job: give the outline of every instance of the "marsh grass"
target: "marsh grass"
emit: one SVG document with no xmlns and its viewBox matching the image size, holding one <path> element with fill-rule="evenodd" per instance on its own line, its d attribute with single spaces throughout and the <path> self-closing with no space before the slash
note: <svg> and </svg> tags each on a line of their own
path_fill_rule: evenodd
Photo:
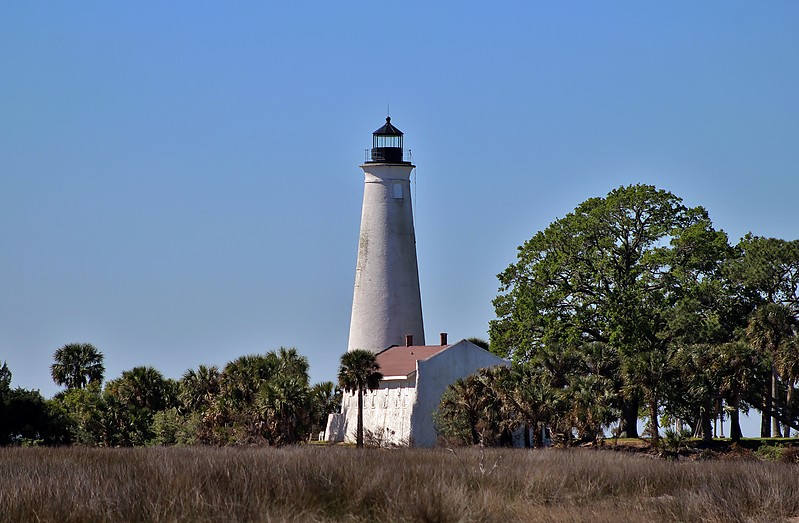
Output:
<svg viewBox="0 0 799 523">
<path fill-rule="evenodd" d="M 0 521 L 100 522 L 107 521 L 399 521 L 453 522 L 460 521 L 600 522 L 647 521 L 773 522 L 799 515 L 799 468 L 792 464 L 733 461 L 670 462 L 639 455 L 598 450 L 539 450 L 485 449 L 430 450 L 410 449 L 378 450 L 314 446 L 282 448 L 138 448 L 134 449 L 30 448 L 0 448 Z"/>
</svg>

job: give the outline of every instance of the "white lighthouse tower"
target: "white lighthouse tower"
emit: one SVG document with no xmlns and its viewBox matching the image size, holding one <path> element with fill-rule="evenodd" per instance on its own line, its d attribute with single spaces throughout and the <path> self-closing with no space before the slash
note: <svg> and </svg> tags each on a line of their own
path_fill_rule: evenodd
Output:
<svg viewBox="0 0 799 523">
<path fill-rule="evenodd" d="M 348 350 L 361 349 L 378 352 L 392 345 L 407 344 L 409 334 L 413 345 L 425 345 L 410 186 L 410 175 L 415 166 L 403 158 L 403 133 L 391 124 L 390 117 L 386 117 L 386 124 L 374 132 L 370 160 L 360 166 L 365 174 L 364 193 Z"/>
</svg>

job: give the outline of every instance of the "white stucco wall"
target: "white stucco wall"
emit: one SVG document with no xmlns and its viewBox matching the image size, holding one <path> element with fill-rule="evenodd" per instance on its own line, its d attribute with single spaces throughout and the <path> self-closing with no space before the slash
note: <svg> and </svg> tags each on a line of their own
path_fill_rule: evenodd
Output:
<svg viewBox="0 0 799 523">
<path fill-rule="evenodd" d="M 345 427 L 345 423 L 346 419 L 344 413 L 330 413 L 328 417 L 324 436 L 324 440 L 330 443 L 336 443 L 344 441 Z"/>
<path fill-rule="evenodd" d="M 432 447 L 436 445 L 437 437 L 433 421 L 433 415 L 447 386 L 483 368 L 510 363 L 467 341 L 463 340 L 424 361 L 417 361 L 417 370 L 405 380 L 383 380 L 379 389 L 364 395 L 364 429 L 383 434 L 386 442 L 399 445 L 409 443 L 419 447 Z M 342 414 L 329 423 L 326 438 L 330 441 L 356 442 L 357 414 L 357 395 L 345 393 L 342 402 Z"/>
<path fill-rule="evenodd" d="M 374 391 L 364 393 L 364 429 L 381 434 L 387 443 L 398 445 L 407 443 L 410 435 L 410 427 L 411 411 L 416 399 L 416 385 L 414 378 L 406 380 L 385 380 L 381 382 L 380 388 Z M 345 393 L 343 398 L 342 407 L 344 418 L 344 425 L 343 429 L 344 441 L 356 442 L 357 418 L 357 395 L 353 393 Z"/>
<path fill-rule="evenodd" d="M 480 369 L 500 365 L 510 365 L 507 361 L 498 357 L 466 340 L 461 341 L 425 361 L 417 361 L 417 395 L 411 419 L 411 436 L 415 446 L 424 447 L 431 447 L 436 445 L 437 437 L 433 421 L 433 413 L 438 409 L 438 405 L 443 394 L 447 387 L 458 379 L 465 377 L 476 372 Z"/>
<path fill-rule="evenodd" d="M 406 334 L 411 334 L 415 345 L 425 345 L 410 186 L 410 174 L 414 166 L 410 164 L 367 164 L 361 166 L 365 174 L 364 193 L 348 350 L 362 349 L 378 352 L 392 345 L 404 345 Z"/>
</svg>

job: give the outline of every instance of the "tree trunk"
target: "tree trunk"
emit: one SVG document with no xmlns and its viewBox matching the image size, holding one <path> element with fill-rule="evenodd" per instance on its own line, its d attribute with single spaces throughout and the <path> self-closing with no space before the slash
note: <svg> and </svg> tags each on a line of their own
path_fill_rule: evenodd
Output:
<svg viewBox="0 0 799 523">
<path fill-rule="evenodd" d="M 533 434 L 534 446 L 537 448 L 544 448 L 544 433 L 547 429 L 538 425 L 540 424 L 536 424 L 533 428 Z"/>
<path fill-rule="evenodd" d="M 739 408 L 740 400 L 740 394 L 736 394 L 733 399 L 732 406 L 733 408 L 730 414 L 730 426 L 731 424 L 730 432 L 731 442 L 739 442 L 742 436 L 740 424 Z"/>
<path fill-rule="evenodd" d="M 770 421 L 772 413 L 772 402 L 770 392 L 770 387 L 766 386 L 764 393 L 764 403 L 761 418 L 761 427 L 760 434 L 761 438 L 767 438 L 771 436 L 770 427 Z"/>
<path fill-rule="evenodd" d="M 359 387 L 358 392 L 358 411 L 357 422 L 356 445 L 357 448 L 363 448 L 363 392 Z"/>
<path fill-rule="evenodd" d="M 530 430 L 530 424 L 526 423 L 524 425 L 524 445 L 526 449 L 530 449 L 532 447 L 531 443 Z"/>
<path fill-rule="evenodd" d="M 477 413 L 469 416 L 470 429 L 472 440 L 472 444 L 476 444 L 480 443 L 480 434 L 477 429 Z"/>
<path fill-rule="evenodd" d="M 650 421 L 649 428 L 651 441 L 656 442 L 659 440 L 658 412 L 657 401 L 652 399 L 649 403 L 649 409 Z"/>
<path fill-rule="evenodd" d="M 786 381 L 787 389 L 785 407 L 785 411 L 786 413 L 784 417 L 787 417 L 791 414 L 789 414 L 792 402 L 793 390 L 793 382 L 791 379 L 790 381 Z M 786 438 L 790 437 L 790 426 L 787 424 L 785 424 L 783 434 Z"/>
<path fill-rule="evenodd" d="M 775 412 L 779 413 L 778 378 L 778 373 L 776 367 L 772 365 L 772 381 L 771 386 L 772 408 L 772 416 L 771 437 L 782 437 L 779 419 L 774 414 Z"/>
<path fill-rule="evenodd" d="M 626 437 L 631 438 L 637 438 L 639 437 L 637 425 L 638 419 L 638 398 L 634 396 L 631 398 L 624 398 L 622 406 L 622 417 L 620 421 L 620 433 L 625 433 Z"/>
<path fill-rule="evenodd" d="M 711 441 L 713 438 L 713 429 L 712 425 L 713 411 L 713 400 L 709 397 L 704 400 L 701 414 L 700 423 L 702 435 L 702 439 L 705 441 Z"/>
</svg>

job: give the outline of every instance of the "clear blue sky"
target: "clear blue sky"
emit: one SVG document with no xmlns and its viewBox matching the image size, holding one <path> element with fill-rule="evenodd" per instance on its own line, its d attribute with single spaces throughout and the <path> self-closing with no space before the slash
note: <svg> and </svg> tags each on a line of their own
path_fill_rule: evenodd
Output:
<svg viewBox="0 0 799 523">
<path fill-rule="evenodd" d="M 278 2 L 87 2 L 6 2 L 0 19 L 0 360 L 7 360 L 17 386 L 40 389 L 47 397 L 58 391 L 48 375 L 54 349 L 70 342 L 93 342 L 105 355 L 109 379 L 136 365 L 152 365 L 173 379 L 198 364 L 223 364 L 240 355 L 293 346 L 310 359 L 313 381 L 332 379 L 347 342 L 362 193 L 361 164 L 373 130 L 383 124 L 387 104 L 417 163 L 416 230 L 426 329 L 430 341 L 446 330 L 452 339 L 485 335 L 498 285 L 495 275 L 515 259 L 516 246 L 587 198 L 603 195 L 618 185 L 643 182 L 673 191 L 689 205 L 705 205 L 716 225 L 737 241 L 744 232 L 795 240 L 799 211 L 799 4 L 795 2 L 499 2 Z"/>
</svg>

